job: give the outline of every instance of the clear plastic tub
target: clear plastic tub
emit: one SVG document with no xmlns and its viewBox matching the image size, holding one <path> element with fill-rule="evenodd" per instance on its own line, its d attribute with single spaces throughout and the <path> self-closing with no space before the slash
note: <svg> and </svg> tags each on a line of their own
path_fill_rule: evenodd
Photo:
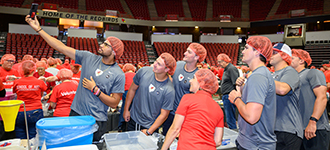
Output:
<svg viewBox="0 0 330 150">
<path fill-rule="evenodd" d="M 107 150 L 152 150 L 157 150 L 157 145 L 149 138 L 143 133 L 139 131 L 129 131 L 131 132 L 113 133 L 104 134 L 104 137 L 107 148 Z"/>
<path fill-rule="evenodd" d="M 235 131 L 228 128 L 224 128 L 224 133 L 222 142 L 221 146 L 217 147 L 217 150 L 222 149 L 235 148 L 236 146 L 235 142 L 237 138 L 238 134 L 239 133 Z"/>
</svg>

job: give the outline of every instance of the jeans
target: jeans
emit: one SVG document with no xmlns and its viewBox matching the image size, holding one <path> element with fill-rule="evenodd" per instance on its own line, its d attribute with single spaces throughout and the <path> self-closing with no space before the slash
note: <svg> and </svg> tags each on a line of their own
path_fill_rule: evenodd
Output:
<svg viewBox="0 0 330 150">
<path fill-rule="evenodd" d="M 124 108 L 126 100 L 126 96 L 128 91 L 124 91 L 126 92 L 122 95 L 122 104 L 120 112 L 118 127 L 119 130 L 125 131 L 126 129 L 126 123 L 123 117 Z"/>
<path fill-rule="evenodd" d="M 235 115 L 236 111 L 236 106 L 230 102 L 228 98 L 228 94 L 224 95 L 223 94 L 222 98 L 224 106 L 225 115 L 227 123 L 230 129 L 237 129 L 236 123 L 236 119 Z"/>
<path fill-rule="evenodd" d="M 38 120 L 44 118 L 42 109 L 36 109 L 34 110 L 28 111 L 26 112 L 27 118 L 28 128 L 29 138 L 31 139 L 35 137 L 36 133 L 36 123 Z M 27 139 L 25 122 L 24 113 L 25 112 L 18 112 L 18 115 L 16 121 L 15 129 L 16 137 L 22 139 Z"/>
</svg>

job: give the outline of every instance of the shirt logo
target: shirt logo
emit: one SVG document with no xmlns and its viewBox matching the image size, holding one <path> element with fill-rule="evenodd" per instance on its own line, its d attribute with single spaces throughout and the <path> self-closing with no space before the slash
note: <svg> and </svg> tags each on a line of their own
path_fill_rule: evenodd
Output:
<svg viewBox="0 0 330 150">
<path fill-rule="evenodd" d="M 181 73 L 178 77 L 178 80 L 181 81 L 185 78 L 184 77 Z"/>
<path fill-rule="evenodd" d="M 149 92 L 152 92 L 156 90 L 154 89 L 156 89 L 154 85 L 150 84 L 149 87 Z"/>
</svg>

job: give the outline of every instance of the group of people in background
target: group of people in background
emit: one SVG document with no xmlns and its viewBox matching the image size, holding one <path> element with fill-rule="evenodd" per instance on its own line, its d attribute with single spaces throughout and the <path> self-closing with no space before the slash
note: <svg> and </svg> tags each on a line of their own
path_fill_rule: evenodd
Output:
<svg viewBox="0 0 330 150">
<path fill-rule="evenodd" d="M 36 135 L 35 123 L 43 117 L 41 99 L 49 99 L 50 106 L 55 109 L 54 116 L 69 116 L 90 115 L 94 117 L 99 128 L 94 134 L 93 141 L 97 143 L 107 131 L 106 125 L 108 108 L 116 108 L 122 98 L 123 100 L 119 125 L 119 130 L 128 131 L 140 130 L 147 135 L 151 135 L 162 127 L 162 134 L 166 135 L 162 150 L 167 150 L 175 138 L 179 139 L 177 149 L 214 149 L 222 143 L 225 117 L 229 129 L 238 129 L 239 133 L 235 144 L 239 150 L 262 149 L 328 149 L 330 138 L 330 127 L 326 110 L 327 98 L 326 94 L 330 84 L 330 66 L 324 65 L 327 70 L 324 74 L 320 71 L 315 69 L 307 69 L 312 61 L 307 51 L 299 49 L 291 49 L 288 45 L 281 43 L 273 45 L 267 37 L 255 36 L 249 38 L 246 43 L 241 60 L 249 66 L 236 67 L 232 64 L 229 55 L 222 53 L 217 56 L 219 69 L 215 66 L 209 66 L 201 64 L 207 56 L 207 51 L 200 43 L 191 43 L 184 53 L 183 60 L 177 61 L 170 53 L 162 53 L 151 66 L 137 68 L 130 64 L 121 65 L 116 62 L 124 52 L 124 44 L 120 39 L 110 36 L 101 44 L 96 55 L 87 51 L 76 50 L 67 46 L 48 34 L 41 28 L 37 19 L 32 20 L 29 15 L 24 19 L 50 46 L 74 60 L 70 65 L 68 60 L 62 65 L 53 58 L 37 60 L 29 55 L 24 56 L 21 63 L 14 64 L 16 60 L 14 55 L 6 54 L 1 58 L 0 76 L 5 88 L 12 88 L 18 99 L 25 101 L 28 118 L 30 139 Z M 20 107 L 15 131 L 18 138 L 26 139 L 23 111 Z M 221 108 L 211 96 L 216 93 L 222 93 L 225 116 Z M 221 89 L 219 90 L 218 77 L 221 81 Z M 236 110 L 239 114 L 236 122 Z M 1 94 L 4 89 L 0 86 Z M 266 67 L 269 62 L 271 68 Z"/>
</svg>

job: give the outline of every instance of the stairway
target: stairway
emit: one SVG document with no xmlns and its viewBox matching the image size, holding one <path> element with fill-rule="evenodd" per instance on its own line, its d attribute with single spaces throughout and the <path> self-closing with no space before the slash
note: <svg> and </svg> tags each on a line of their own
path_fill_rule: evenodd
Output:
<svg viewBox="0 0 330 150">
<path fill-rule="evenodd" d="M 147 41 L 143 42 L 145 43 L 146 50 L 147 52 L 148 60 L 150 65 L 154 63 L 158 56 L 157 55 L 153 46 Z"/>
</svg>

